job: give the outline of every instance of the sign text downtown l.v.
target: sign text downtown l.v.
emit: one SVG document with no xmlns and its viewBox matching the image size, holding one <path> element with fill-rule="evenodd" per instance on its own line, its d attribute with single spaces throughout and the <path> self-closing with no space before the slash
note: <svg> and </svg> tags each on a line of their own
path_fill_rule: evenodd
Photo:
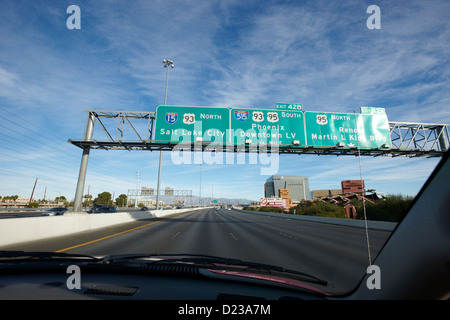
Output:
<svg viewBox="0 0 450 320">
<path fill-rule="evenodd" d="M 157 106 L 156 127 L 154 140 L 158 142 L 185 143 L 200 142 L 210 144 L 247 144 L 288 146 L 345 147 L 374 148 L 389 147 L 391 143 L 389 125 L 386 114 L 378 112 L 367 112 L 370 108 L 365 107 L 362 114 L 278 110 L 262 109 L 210 107 Z"/>
<path fill-rule="evenodd" d="M 303 112 L 270 110 L 268 109 L 252 109 L 242 108 L 240 109 L 230 109 L 230 128 L 232 133 L 230 143 L 238 143 L 247 142 L 248 144 L 269 145 L 288 145 L 297 144 L 306 145 L 303 116 Z"/>
</svg>

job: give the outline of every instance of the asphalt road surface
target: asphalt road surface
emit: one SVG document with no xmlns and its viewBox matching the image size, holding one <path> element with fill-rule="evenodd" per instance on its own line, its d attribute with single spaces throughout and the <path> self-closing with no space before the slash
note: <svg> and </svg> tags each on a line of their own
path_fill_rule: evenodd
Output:
<svg viewBox="0 0 450 320">
<path fill-rule="evenodd" d="M 181 214 L 165 218 L 155 218 L 73 235 L 6 247 L 0 247 L 1 250 L 56 251 L 94 255 L 139 253 L 140 254 L 201 254 L 233 258 L 276 265 L 308 273 L 329 282 L 329 291 L 337 293 L 347 292 L 357 286 L 365 274 L 369 263 L 365 229 L 291 219 L 288 214 L 274 217 L 232 210 L 210 208 Z M 372 259 L 376 256 L 391 232 L 376 230 L 369 230 L 370 247 Z"/>
</svg>

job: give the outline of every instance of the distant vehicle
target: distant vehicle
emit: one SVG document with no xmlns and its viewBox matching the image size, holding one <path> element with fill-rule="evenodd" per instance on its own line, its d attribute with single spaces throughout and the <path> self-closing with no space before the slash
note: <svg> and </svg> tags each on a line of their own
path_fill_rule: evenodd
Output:
<svg viewBox="0 0 450 320">
<path fill-rule="evenodd" d="M 95 206 L 91 208 L 86 211 L 88 213 L 96 214 L 101 213 L 110 213 L 117 212 L 117 209 L 114 207 L 99 205 L 100 206 Z"/>
<path fill-rule="evenodd" d="M 142 206 L 141 211 L 147 211 L 150 209 L 147 207 L 143 207 Z"/>
<path fill-rule="evenodd" d="M 56 208 L 53 208 L 42 213 L 44 214 L 41 215 L 46 216 L 51 216 L 62 215 L 69 209 L 65 208 L 60 207 Z"/>
</svg>

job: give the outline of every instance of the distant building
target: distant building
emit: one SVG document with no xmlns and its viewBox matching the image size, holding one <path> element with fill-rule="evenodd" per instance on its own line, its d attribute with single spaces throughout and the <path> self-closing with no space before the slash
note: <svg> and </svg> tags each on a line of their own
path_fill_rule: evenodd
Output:
<svg viewBox="0 0 450 320">
<path fill-rule="evenodd" d="M 11 208 L 23 208 L 29 205 L 30 201 L 30 198 L 24 197 L 20 197 L 20 196 L 15 200 L 11 200 L 1 199 L 0 203 L 0 207 Z M 34 200 L 33 198 L 32 201 Z"/>
<path fill-rule="evenodd" d="M 342 180 L 341 185 L 342 189 L 333 189 L 317 190 L 313 190 L 313 194 L 312 198 L 315 200 L 331 197 L 332 198 L 340 195 L 347 196 L 350 194 L 363 194 L 365 186 L 364 184 L 364 180 Z"/>
<path fill-rule="evenodd" d="M 280 189 L 285 189 L 289 190 L 289 196 L 292 201 L 311 200 L 309 186 L 308 177 L 304 176 L 278 175 L 274 175 L 269 178 L 266 181 L 264 188 L 265 198 L 275 197 L 279 197 L 280 193 Z"/>
<path fill-rule="evenodd" d="M 313 199 L 315 200 L 326 197 L 331 197 L 342 194 L 342 189 L 327 189 L 325 190 L 314 190 L 313 193 Z"/>
<path fill-rule="evenodd" d="M 292 199 L 290 197 L 289 189 L 279 189 L 279 197 L 285 200 L 285 206 L 286 208 L 290 208 L 292 205 Z"/>
<path fill-rule="evenodd" d="M 5 198 L 1 198 L 0 201 L 0 208 L 25 208 L 29 206 L 30 202 L 30 198 L 28 197 L 22 197 L 18 196 L 15 200 L 9 200 Z M 39 206 L 40 208 L 44 208 L 61 207 L 65 205 L 64 201 L 59 202 L 51 201 L 46 201 L 45 203 L 40 201 Z M 39 200 L 33 198 L 32 197 L 31 202 L 38 202 Z"/>
</svg>

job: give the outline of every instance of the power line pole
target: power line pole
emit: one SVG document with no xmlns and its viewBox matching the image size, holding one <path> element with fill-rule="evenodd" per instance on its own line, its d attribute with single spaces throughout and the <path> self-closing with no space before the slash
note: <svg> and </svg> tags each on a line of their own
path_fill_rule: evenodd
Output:
<svg viewBox="0 0 450 320">
<path fill-rule="evenodd" d="M 31 204 L 35 189 L 38 179 L 37 177 L 32 191 L 32 192 L 29 203 L 28 207 L 31 207 Z"/>
</svg>

